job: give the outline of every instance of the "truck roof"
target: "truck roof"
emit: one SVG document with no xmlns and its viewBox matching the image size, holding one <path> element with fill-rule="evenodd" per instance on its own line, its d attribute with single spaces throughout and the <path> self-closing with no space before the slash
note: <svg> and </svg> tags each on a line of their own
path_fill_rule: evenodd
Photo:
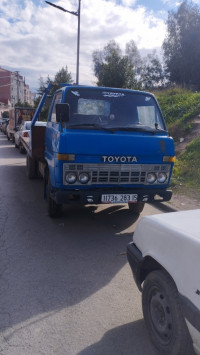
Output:
<svg viewBox="0 0 200 355">
<path fill-rule="evenodd" d="M 119 91 L 134 93 L 138 93 L 140 94 L 149 95 L 155 97 L 152 93 L 147 92 L 138 90 L 134 90 L 123 88 L 104 87 L 95 86 L 83 85 L 78 85 L 64 84 L 66 85 L 57 90 L 58 91 L 62 90 L 63 91 L 67 90 L 71 88 L 76 89 L 85 88 L 98 90 L 102 90 Z"/>
</svg>

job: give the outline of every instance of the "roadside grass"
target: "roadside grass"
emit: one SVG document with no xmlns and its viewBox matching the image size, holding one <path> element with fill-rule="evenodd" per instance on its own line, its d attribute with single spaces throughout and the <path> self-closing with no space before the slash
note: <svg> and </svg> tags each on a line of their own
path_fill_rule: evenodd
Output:
<svg viewBox="0 0 200 355">
<path fill-rule="evenodd" d="M 179 122 L 183 124 L 200 113 L 200 92 L 192 92 L 187 90 L 176 88 L 172 88 L 174 89 L 169 89 L 161 91 L 158 91 L 154 93 L 157 98 L 162 111 L 166 121 L 168 127 L 173 125 L 179 123 Z"/>
<path fill-rule="evenodd" d="M 180 155 L 177 160 L 174 167 L 173 174 L 174 181 L 178 183 L 183 183 L 186 187 L 197 188 L 200 192 L 200 137 L 198 137 L 188 144 L 184 152 L 185 153 L 180 154 Z"/>
<path fill-rule="evenodd" d="M 176 143 L 180 137 L 185 137 L 192 129 L 192 119 L 196 117 L 200 114 L 200 92 L 193 92 L 177 88 L 165 90 L 154 93 L 158 101 L 167 124 L 168 130 Z M 180 185 L 182 186 L 181 190 L 184 188 L 200 192 L 200 137 L 190 142 L 186 147 L 185 151 L 177 157 L 174 167 L 171 182 L 172 189 Z"/>
</svg>

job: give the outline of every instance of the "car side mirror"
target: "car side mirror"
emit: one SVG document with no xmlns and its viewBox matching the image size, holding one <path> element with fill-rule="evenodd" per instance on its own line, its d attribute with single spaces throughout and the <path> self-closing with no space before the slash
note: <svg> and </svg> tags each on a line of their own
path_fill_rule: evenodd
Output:
<svg viewBox="0 0 200 355">
<path fill-rule="evenodd" d="M 58 103 L 60 104 L 56 104 L 56 122 L 59 123 L 68 122 L 69 120 L 69 104 L 65 103 Z"/>
</svg>

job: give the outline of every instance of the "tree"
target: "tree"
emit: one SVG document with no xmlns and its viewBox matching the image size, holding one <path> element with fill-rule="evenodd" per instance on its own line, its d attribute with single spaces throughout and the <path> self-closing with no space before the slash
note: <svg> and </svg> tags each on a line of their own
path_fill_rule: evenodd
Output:
<svg viewBox="0 0 200 355">
<path fill-rule="evenodd" d="M 39 78 L 39 85 L 38 94 L 41 95 L 44 93 L 45 89 L 48 85 L 50 83 L 54 84 L 53 85 L 52 89 L 50 90 L 49 95 L 53 95 L 53 94 L 60 86 L 57 84 L 67 84 L 65 83 L 72 84 L 73 82 L 71 73 L 68 72 L 68 70 L 67 65 L 65 68 L 63 67 L 56 73 L 53 80 L 52 81 L 48 75 L 46 79 L 45 79 L 42 77 Z"/>
<path fill-rule="evenodd" d="M 63 66 L 56 74 L 54 80 L 55 82 L 62 83 L 66 84 L 66 83 L 70 84 L 74 82 L 73 81 L 72 78 L 71 73 L 68 72 L 68 69 L 66 65 L 65 69 Z"/>
<path fill-rule="evenodd" d="M 167 35 L 163 43 L 164 57 L 167 70 L 169 74 L 170 81 L 175 83 L 184 87 L 194 87 L 198 89 L 200 88 L 200 72 L 199 68 L 200 48 L 200 10 L 199 6 L 193 3 L 189 3 L 185 0 L 182 3 L 176 12 L 172 11 L 168 13 L 167 28 Z"/>
<path fill-rule="evenodd" d="M 94 73 L 98 80 L 97 83 L 98 86 L 102 86 L 122 88 L 133 88 L 136 82 L 135 80 L 135 76 L 130 58 L 127 55 L 123 56 L 120 48 L 118 44 L 113 40 L 106 45 L 102 51 L 98 50 L 94 51 L 93 53 Z"/>
<path fill-rule="evenodd" d="M 28 107 L 32 108 L 32 104 L 31 106 L 28 102 L 21 102 L 20 99 L 17 103 L 16 101 L 15 107 Z"/>
<path fill-rule="evenodd" d="M 142 84 L 143 88 L 148 89 L 155 89 L 164 85 L 165 76 L 164 74 L 164 70 L 160 61 L 156 53 L 156 51 L 153 51 L 153 52 L 147 55 L 143 60 L 143 66 L 141 76 L 142 74 Z"/>
<path fill-rule="evenodd" d="M 132 40 L 126 44 L 125 54 L 126 54 L 130 61 L 132 65 L 132 67 L 136 76 L 138 76 L 139 79 L 140 77 L 141 72 L 143 65 L 143 61 L 140 54 L 138 49 L 134 41 Z"/>
<path fill-rule="evenodd" d="M 37 107 L 43 94 L 49 83 L 53 84 L 49 91 L 41 112 L 40 115 L 40 119 L 43 120 L 47 120 L 49 110 L 51 102 L 51 99 L 55 91 L 60 87 L 62 87 L 63 86 L 58 84 L 67 84 L 65 83 L 72 84 L 73 82 L 71 74 L 71 73 L 68 72 L 67 65 L 65 68 L 63 67 L 55 74 L 54 79 L 55 80 L 51 80 L 49 76 L 45 79 L 42 77 L 39 78 L 39 84 L 38 95 L 39 95 L 36 99 L 33 106 Z"/>
<path fill-rule="evenodd" d="M 2 116 L 2 118 L 9 118 L 9 111 L 3 111 Z"/>
<path fill-rule="evenodd" d="M 38 95 L 43 95 L 43 92 L 44 94 L 46 88 L 50 82 L 53 83 L 53 82 L 49 77 L 48 75 L 46 79 L 45 79 L 42 77 L 39 78 L 39 89 L 37 91 Z"/>
</svg>

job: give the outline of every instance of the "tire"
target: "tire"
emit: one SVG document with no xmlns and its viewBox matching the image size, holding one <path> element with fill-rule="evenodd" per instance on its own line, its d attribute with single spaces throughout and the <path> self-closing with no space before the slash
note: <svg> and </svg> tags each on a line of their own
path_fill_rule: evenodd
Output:
<svg viewBox="0 0 200 355">
<path fill-rule="evenodd" d="M 51 190 L 51 186 L 49 177 L 48 176 L 47 191 L 47 197 L 48 211 L 48 215 L 52 218 L 57 218 L 61 216 L 62 210 L 62 205 L 60 204 L 58 204 L 52 199 L 50 194 Z"/>
<path fill-rule="evenodd" d="M 31 157 L 27 154 L 26 159 L 26 174 L 29 179 L 35 179 L 37 176 L 36 165 L 36 161 L 35 159 Z"/>
<path fill-rule="evenodd" d="M 172 355 L 190 355 L 194 354 L 191 338 L 183 316 L 182 314 L 180 300 L 176 286 L 171 277 L 163 270 L 158 270 L 150 273 L 145 280 L 142 295 L 142 304 L 144 319 L 151 339 L 155 347 L 159 350 L 161 354 Z"/>
<path fill-rule="evenodd" d="M 25 154 L 26 151 L 25 150 L 22 144 L 20 142 L 19 146 L 19 150 L 21 154 Z"/>
<path fill-rule="evenodd" d="M 128 203 L 129 208 L 132 213 L 133 211 L 133 214 L 138 215 L 143 211 L 145 203 L 141 202 L 136 202 L 138 203 Z"/>
</svg>

